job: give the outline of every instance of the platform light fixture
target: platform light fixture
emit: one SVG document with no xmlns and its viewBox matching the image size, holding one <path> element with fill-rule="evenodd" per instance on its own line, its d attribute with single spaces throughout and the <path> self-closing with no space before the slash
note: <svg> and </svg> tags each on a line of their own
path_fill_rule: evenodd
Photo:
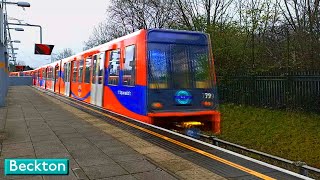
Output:
<svg viewBox="0 0 320 180">
<path fill-rule="evenodd" d="M 7 29 L 12 29 L 16 31 L 24 31 L 24 29 L 22 28 L 9 28 Z"/>
<path fill-rule="evenodd" d="M 14 40 L 9 42 L 16 43 L 20 43 L 22 42 L 18 40 Z"/>
<path fill-rule="evenodd" d="M 30 3 L 26 2 L 4 2 L 2 3 L 9 4 L 14 4 L 20 7 L 30 7 Z"/>
<path fill-rule="evenodd" d="M 10 48 L 10 47 L 7 49 L 19 50 L 19 48 Z"/>
<path fill-rule="evenodd" d="M 26 24 L 16 23 L 6 23 L 9 25 L 24 26 L 29 26 L 36 27 L 40 28 L 40 44 L 42 44 L 42 26 L 34 24 L 24 23 Z"/>
</svg>

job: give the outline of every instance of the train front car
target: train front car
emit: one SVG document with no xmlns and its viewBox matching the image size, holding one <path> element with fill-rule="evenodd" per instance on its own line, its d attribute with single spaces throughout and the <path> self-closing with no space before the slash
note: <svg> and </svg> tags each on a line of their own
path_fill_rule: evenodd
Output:
<svg viewBox="0 0 320 180">
<path fill-rule="evenodd" d="M 214 67 L 210 44 L 210 39 L 207 34 L 196 32 L 164 30 L 149 30 L 147 35 L 148 81 L 148 116 L 152 118 L 152 121 L 155 125 L 164 126 L 188 133 L 195 133 L 191 130 L 199 130 L 212 131 L 217 134 L 220 133 L 220 114 L 217 110 L 217 96 L 214 78 Z"/>
</svg>

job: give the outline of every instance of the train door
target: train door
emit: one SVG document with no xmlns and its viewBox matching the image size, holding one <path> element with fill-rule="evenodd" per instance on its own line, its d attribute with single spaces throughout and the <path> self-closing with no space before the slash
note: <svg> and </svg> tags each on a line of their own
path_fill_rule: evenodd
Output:
<svg viewBox="0 0 320 180">
<path fill-rule="evenodd" d="M 45 68 L 47 67 L 43 68 L 43 78 L 42 76 L 43 82 L 43 88 L 46 89 L 47 73 L 47 68 Z"/>
<path fill-rule="evenodd" d="M 38 71 L 37 85 L 39 88 L 40 86 L 40 82 L 42 74 L 41 67 Z"/>
<path fill-rule="evenodd" d="M 55 67 L 50 67 L 52 69 L 50 71 L 51 75 L 50 73 L 51 81 L 51 89 L 54 93 L 55 87 Z"/>
<path fill-rule="evenodd" d="M 64 76 L 65 80 L 65 95 L 69 97 L 70 95 L 70 78 L 71 64 L 72 63 L 69 62 L 65 63 L 64 74 L 65 78 Z"/>
<path fill-rule="evenodd" d="M 104 79 L 104 69 L 105 53 L 101 53 L 93 56 L 93 68 L 92 75 L 91 94 L 91 103 L 98 106 L 102 106 L 103 93 Z"/>
<path fill-rule="evenodd" d="M 59 71 L 60 69 L 58 63 L 55 67 L 54 74 L 54 83 L 55 81 L 54 86 L 54 92 L 59 92 L 57 93 L 61 92 L 59 90 Z"/>
<path fill-rule="evenodd" d="M 38 72 L 39 71 L 35 70 L 33 76 L 33 85 L 36 86 L 37 86 L 37 80 Z"/>
<path fill-rule="evenodd" d="M 46 69 L 46 84 L 45 82 L 46 85 L 45 89 L 50 89 L 51 88 L 50 83 L 51 83 L 50 74 L 50 69 L 49 65 Z"/>
</svg>

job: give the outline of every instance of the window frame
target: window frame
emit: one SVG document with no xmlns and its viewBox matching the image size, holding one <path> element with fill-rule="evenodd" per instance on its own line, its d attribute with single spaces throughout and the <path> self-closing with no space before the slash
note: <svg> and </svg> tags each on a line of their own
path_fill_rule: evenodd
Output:
<svg viewBox="0 0 320 180">
<path fill-rule="evenodd" d="M 46 72 L 47 70 L 46 75 L 46 77 L 49 82 L 50 78 L 50 66 L 48 66 Z"/>
<path fill-rule="evenodd" d="M 71 82 L 73 83 L 77 83 L 78 73 L 78 61 L 74 60 L 76 61 L 72 61 L 72 78 Z M 73 74 L 76 73 L 76 75 Z"/>
<path fill-rule="evenodd" d="M 66 81 L 67 79 L 67 63 L 65 62 L 63 66 L 64 76 L 63 77 L 63 81 L 66 82 L 68 81 Z"/>
<path fill-rule="evenodd" d="M 47 80 L 47 68 L 44 68 L 43 71 L 43 79 L 46 80 Z"/>
<path fill-rule="evenodd" d="M 84 63 L 84 59 L 80 59 L 78 62 L 78 70 L 77 79 L 78 77 L 77 82 L 79 83 L 83 83 L 84 81 L 83 75 Z M 82 66 L 81 68 L 81 64 L 82 62 Z"/>
<path fill-rule="evenodd" d="M 121 81 L 120 80 L 121 63 L 121 59 L 122 57 L 121 52 L 121 48 L 117 48 L 117 49 L 108 50 L 107 53 L 109 57 L 108 68 L 108 85 L 113 86 L 119 86 Z M 115 62 L 116 64 L 117 66 L 118 64 L 117 69 L 119 66 L 118 76 L 117 74 L 118 79 L 117 80 L 117 84 L 111 84 L 110 81 L 111 80 L 110 77 L 111 73 L 110 75 L 110 66 L 112 62 Z M 111 55 L 113 51 L 114 52 L 115 51 L 119 51 L 119 56 L 118 60 L 115 61 L 111 59 Z M 118 62 L 120 63 L 117 63 Z"/>
<path fill-rule="evenodd" d="M 92 68 L 91 73 L 92 71 L 91 76 L 91 84 L 96 84 L 96 66 L 98 55 L 99 54 L 95 54 L 91 56 L 92 58 L 91 62 L 92 64 L 91 63 Z"/>
<path fill-rule="evenodd" d="M 92 63 L 93 65 L 92 59 L 93 61 L 92 56 L 89 56 L 85 58 L 84 62 L 86 62 L 84 68 L 85 66 L 84 71 L 85 69 L 84 74 L 84 83 L 87 84 L 91 84 L 91 79 L 92 73 L 91 75 L 92 71 Z M 90 63 L 89 69 L 87 69 L 87 63 L 87 62 L 91 62 Z M 89 71 L 88 80 L 87 77 L 87 70 Z M 88 81 L 88 82 L 86 81 L 87 79 Z M 88 61 L 89 60 L 91 61 Z"/>
<path fill-rule="evenodd" d="M 122 72 L 123 71 L 121 79 L 121 83 L 123 86 L 130 87 L 134 87 L 136 84 L 136 62 L 137 58 L 136 57 L 137 55 L 136 44 L 130 44 L 132 45 L 125 46 L 124 51 L 124 57 L 122 65 L 123 64 Z M 131 83 L 133 79 L 133 81 L 133 84 L 128 85 L 126 84 L 125 86 L 124 81 L 124 77 L 125 73 L 124 73 L 126 69 L 125 68 L 125 64 L 127 60 L 127 56 L 126 58 L 127 52 L 127 48 L 132 47 L 133 45 L 133 60 L 129 62 L 129 66 L 130 66 L 130 62 L 134 62 L 134 66 L 133 67 L 131 66 L 132 70 L 131 68 L 131 76 L 130 81 Z M 132 77 L 132 71 L 133 73 L 133 78 Z"/>
<path fill-rule="evenodd" d="M 55 82 L 58 82 L 59 78 L 59 75 L 60 71 L 59 73 L 60 68 L 59 64 L 58 66 L 55 66 L 54 71 Z"/>
<path fill-rule="evenodd" d="M 96 65 L 100 68 L 97 69 L 97 76 L 98 84 L 104 84 L 105 72 L 105 66 L 104 66 L 106 58 L 106 53 L 104 52 L 100 52 L 102 53 L 99 53 L 97 57 L 99 59 L 98 63 L 99 61 L 99 66 L 98 64 Z"/>
</svg>

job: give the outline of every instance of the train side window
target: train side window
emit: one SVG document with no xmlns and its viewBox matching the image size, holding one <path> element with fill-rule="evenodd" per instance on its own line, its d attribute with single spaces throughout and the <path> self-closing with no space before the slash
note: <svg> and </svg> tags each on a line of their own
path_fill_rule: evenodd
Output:
<svg viewBox="0 0 320 180">
<path fill-rule="evenodd" d="M 93 58 L 93 63 L 92 67 L 93 65 L 92 72 L 92 84 L 95 84 L 96 82 L 96 68 L 97 70 L 96 66 L 97 60 L 97 55 L 94 55 Z"/>
<path fill-rule="evenodd" d="M 73 61 L 72 64 L 73 62 L 73 73 L 72 82 L 76 82 L 77 74 L 77 61 Z"/>
<path fill-rule="evenodd" d="M 49 67 L 47 67 L 45 73 L 46 80 L 49 80 Z"/>
<path fill-rule="evenodd" d="M 48 73 L 47 74 L 48 80 L 52 80 L 52 72 L 51 67 L 48 67 Z"/>
<path fill-rule="evenodd" d="M 86 58 L 86 60 L 85 76 L 85 83 L 90 83 L 90 76 L 91 68 L 92 64 L 91 66 L 91 61 L 92 61 L 91 57 L 92 56 Z"/>
<path fill-rule="evenodd" d="M 49 71 L 48 76 L 49 80 L 52 80 L 52 67 L 49 67 Z"/>
<path fill-rule="evenodd" d="M 128 86 L 134 86 L 135 84 L 135 45 L 130 45 L 125 48 L 125 54 L 124 65 L 122 81 L 123 85 Z"/>
<path fill-rule="evenodd" d="M 48 67 L 48 80 L 50 80 L 51 82 L 52 78 L 52 68 L 50 67 Z"/>
<path fill-rule="evenodd" d="M 105 53 L 100 53 L 99 58 L 99 64 L 97 66 L 98 70 L 97 68 L 98 78 L 98 84 L 102 84 L 104 80 L 103 81 L 104 73 L 104 65 L 105 57 Z"/>
<path fill-rule="evenodd" d="M 80 63 L 79 66 L 79 71 L 78 76 L 79 74 L 78 78 L 78 82 L 83 83 L 83 72 L 84 60 L 80 60 L 79 63 Z"/>
<path fill-rule="evenodd" d="M 64 72 L 63 75 L 64 73 L 63 77 L 63 81 L 66 82 L 67 82 L 67 63 L 64 63 L 64 67 L 63 70 L 64 68 Z"/>
<path fill-rule="evenodd" d="M 46 72 L 46 79 L 49 80 L 51 79 L 49 79 L 50 77 L 50 67 L 47 67 Z"/>
<path fill-rule="evenodd" d="M 51 80 L 54 81 L 55 75 L 55 68 L 53 67 L 51 67 Z"/>
<path fill-rule="evenodd" d="M 109 71 L 108 84 L 114 85 L 118 85 L 119 81 L 120 63 L 120 49 L 118 49 L 116 50 L 110 51 L 110 59 L 108 67 Z"/>
<path fill-rule="evenodd" d="M 47 79 L 46 68 L 44 68 L 43 71 L 43 79 L 46 80 Z"/>
<path fill-rule="evenodd" d="M 55 68 L 55 81 L 58 82 L 59 76 L 59 72 L 60 68 L 61 67 L 57 66 Z"/>
<path fill-rule="evenodd" d="M 55 68 L 51 67 L 51 79 L 53 82 L 54 78 L 54 69 Z"/>
<path fill-rule="evenodd" d="M 71 63 L 66 63 L 66 82 L 70 82 L 71 80 L 70 81 L 71 75 L 71 71 L 72 71 L 71 67 Z"/>
<path fill-rule="evenodd" d="M 49 67 L 49 71 L 48 76 L 49 80 L 52 80 L 52 67 Z"/>
<path fill-rule="evenodd" d="M 46 70 L 46 79 L 49 80 L 50 74 L 50 68 L 49 66 Z"/>
<path fill-rule="evenodd" d="M 52 67 L 51 69 L 51 73 L 52 75 L 51 74 L 52 81 L 54 81 L 55 75 L 55 67 Z"/>
</svg>

